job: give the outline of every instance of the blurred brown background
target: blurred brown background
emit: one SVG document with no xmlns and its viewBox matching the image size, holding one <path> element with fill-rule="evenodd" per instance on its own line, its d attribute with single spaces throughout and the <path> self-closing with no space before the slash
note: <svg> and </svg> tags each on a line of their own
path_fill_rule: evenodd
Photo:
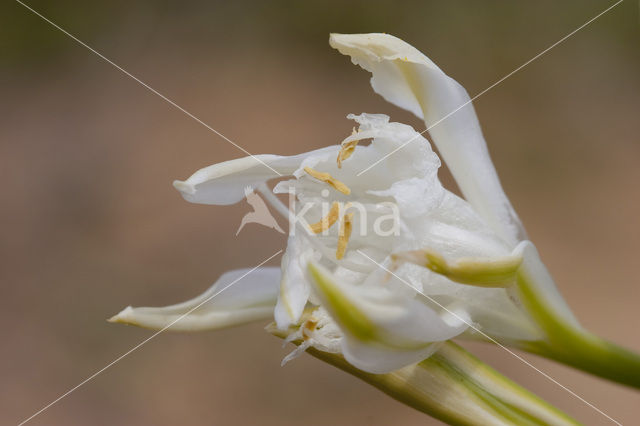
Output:
<svg viewBox="0 0 640 426">
<path fill-rule="evenodd" d="M 1 5 L 0 46 L 0 179 L 0 270 L 2 308 L 0 312 L 0 424 L 18 423 L 150 335 L 151 331 L 105 323 L 106 319 L 126 305 L 163 305 L 184 300 L 201 292 L 225 269 L 255 265 L 284 245 L 278 233 L 250 225 L 235 239 L 235 231 L 248 206 L 217 207 L 186 204 L 171 186 L 172 179 L 185 178 L 201 166 L 245 155 L 13 1 Z M 327 45 L 329 32 L 387 32 L 399 36 L 426 53 L 473 96 L 613 3 L 605 1 L 526 1 L 334 2 L 179 2 L 175 1 L 49 2 L 32 0 L 28 4 L 251 152 L 292 154 L 338 142 L 351 131 L 346 113 L 381 112 L 423 130 L 421 121 L 383 101 L 369 89 L 369 76 Z M 640 351 L 638 269 L 640 254 L 639 144 L 640 78 L 638 3 L 628 0 L 475 102 L 494 161 L 506 190 L 573 309 L 588 329 Z M 306 355 L 281 368 L 280 361 L 291 349 L 256 325 L 195 335 L 163 333 L 33 420 L 30 424 L 217 425 L 415 425 L 440 424 Z M 526 354 L 527 359 L 619 421 L 637 425 L 640 394 Z M 490 364 L 591 426 L 610 424 L 605 418 L 497 347 L 476 344 L 471 348 Z M 443 169 L 443 181 L 452 186 L 448 173 Z"/>
</svg>

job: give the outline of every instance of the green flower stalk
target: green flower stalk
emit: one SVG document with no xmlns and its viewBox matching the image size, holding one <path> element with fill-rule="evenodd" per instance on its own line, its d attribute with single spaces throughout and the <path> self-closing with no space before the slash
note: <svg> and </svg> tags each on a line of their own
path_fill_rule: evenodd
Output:
<svg viewBox="0 0 640 426">
<path fill-rule="evenodd" d="M 562 315 L 554 308 L 554 304 L 545 298 L 545 293 L 541 291 L 535 280 L 546 276 L 550 280 L 548 273 L 542 271 L 536 275 L 532 270 L 525 267 L 518 275 L 517 286 L 517 292 L 526 309 L 541 328 L 545 334 L 545 339 L 536 341 L 527 341 L 513 342 L 514 345 L 524 350 L 555 360 L 584 371 L 636 388 L 640 388 L 640 356 L 636 353 L 600 338 L 577 324 L 564 321 Z"/>
<path fill-rule="evenodd" d="M 438 349 L 428 358 L 418 363 L 384 374 L 372 374 L 356 368 L 344 359 L 342 355 L 310 348 L 306 351 L 313 356 L 346 372 L 366 382 L 399 401 L 415 409 L 452 425 L 557 425 L 578 425 L 579 423 L 543 400 L 498 373 L 455 343 L 449 341 L 440 344 Z M 280 330 L 274 323 L 266 327 L 267 331 L 281 338 L 288 338 L 288 332 Z M 303 340 L 298 340 L 293 342 L 300 345 Z"/>
</svg>

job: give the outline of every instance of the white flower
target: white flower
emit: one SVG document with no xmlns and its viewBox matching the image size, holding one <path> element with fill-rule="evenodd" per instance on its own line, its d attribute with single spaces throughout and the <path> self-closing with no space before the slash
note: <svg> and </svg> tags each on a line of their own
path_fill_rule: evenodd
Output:
<svg viewBox="0 0 640 426">
<path fill-rule="evenodd" d="M 338 145 L 291 157 L 259 156 L 261 160 L 280 173 L 294 178 L 276 184 L 274 193 L 295 193 L 296 200 L 289 218 L 292 225 L 286 252 L 282 260 L 282 270 L 274 317 L 280 329 L 300 326 L 298 333 L 307 346 L 342 352 L 349 362 L 361 369 L 377 373 L 390 371 L 426 358 L 437 349 L 437 343 L 461 335 L 472 321 L 484 320 L 486 332 L 517 338 L 535 333 L 503 288 L 477 288 L 456 283 L 426 268 L 408 263 L 400 265 L 391 276 L 370 259 L 391 267 L 393 253 L 411 253 L 426 247 L 451 259 L 504 257 L 511 255 L 512 247 L 491 229 L 467 202 L 443 188 L 436 175 L 440 162 L 427 141 L 409 126 L 389 122 L 388 116 L 363 114 L 348 116 L 359 124 L 359 129 Z M 247 157 L 202 169 L 185 181 L 174 184 L 188 201 L 211 204 L 241 201 L 245 185 L 256 186 L 278 211 L 286 213 L 288 209 L 263 185 L 276 174 L 253 157 Z M 128 308 L 113 319 L 151 327 L 162 327 L 201 300 L 202 296 L 192 302 L 168 308 Z M 228 311 L 226 299 L 215 299 L 186 318 L 190 328 L 214 328 L 219 326 L 219 310 Z M 238 307 L 240 312 L 257 309 L 253 305 L 263 305 L 273 289 L 274 273 L 268 273 L 261 294 L 248 292 Z M 357 175 L 365 167 L 399 147 L 411 138 L 415 140 L 364 174 Z M 225 324 L 263 317 L 239 314 L 235 318 L 223 313 Z M 445 309 L 420 296 L 421 291 L 438 301 Z M 343 230 L 350 216 L 351 233 L 347 236 Z M 316 225 L 316 232 L 307 232 L 310 223 Z M 252 274 L 264 275 L 264 268 Z M 344 253 L 337 254 L 342 244 Z M 351 146 L 350 155 L 344 153 Z"/>
<path fill-rule="evenodd" d="M 425 138 L 408 125 L 391 122 L 386 115 L 370 114 L 348 115 L 359 127 L 340 144 L 293 156 L 259 155 L 220 163 L 199 170 L 185 181 L 173 182 L 187 201 L 206 204 L 233 204 L 243 199 L 245 186 L 256 188 L 274 209 L 290 221 L 289 239 L 280 274 L 264 267 L 241 279 L 230 291 L 236 298 L 219 296 L 174 326 L 174 330 L 216 328 L 274 316 L 278 329 L 303 343 L 293 356 L 310 347 L 326 352 L 341 353 L 355 367 L 374 374 L 391 371 L 427 358 L 438 348 L 439 343 L 455 337 L 487 338 L 541 352 L 538 342 L 551 347 L 566 330 L 582 330 L 559 294 L 502 189 L 489 155 L 475 114 L 466 91 L 418 50 L 391 35 L 333 35 L 330 44 L 374 75 L 371 80 L 374 90 L 391 102 L 424 118 L 432 137 L 465 197 L 461 198 L 443 188 L 436 175 L 441 162 Z M 166 308 L 127 308 L 112 320 L 156 328 L 165 326 L 230 281 L 225 274 L 214 287 L 195 300 Z M 265 182 L 278 177 L 277 172 L 291 179 L 279 182 L 271 192 Z M 274 193 L 296 195 L 290 206 L 285 206 Z"/>
</svg>

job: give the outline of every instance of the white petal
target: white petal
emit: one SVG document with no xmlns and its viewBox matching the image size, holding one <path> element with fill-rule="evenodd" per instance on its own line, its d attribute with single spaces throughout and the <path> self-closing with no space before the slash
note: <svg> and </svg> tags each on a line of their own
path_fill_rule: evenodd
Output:
<svg viewBox="0 0 640 426">
<path fill-rule="evenodd" d="M 389 122 L 389 117 L 382 114 L 370 114 L 364 113 L 359 115 L 350 114 L 346 117 L 357 122 L 359 126 L 358 132 L 346 138 L 343 142 L 373 139 L 370 145 L 361 144 L 357 146 L 353 155 L 343 162 L 342 167 L 338 168 L 336 158 L 340 145 L 308 153 L 301 166 L 308 166 L 322 172 L 326 172 L 336 179 L 346 184 L 351 189 L 350 200 L 367 196 L 367 191 L 388 189 L 394 182 L 415 177 L 430 176 L 437 179 L 437 171 L 440 166 L 440 160 L 430 147 L 429 143 L 410 126 L 395 122 Z M 296 195 L 303 196 L 305 192 L 318 195 L 322 189 L 328 188 L 326 184 L 310 178 L 300 167 L 294 174 L 300 180 L 280 182 L 273 191 L 277 193 L 286 192 L 293 185 L 297 187 Z M 364 168 L 380 158 L 398 148 L 405 140 L 415 137 L 418 142 L 401 150 L 365 174 L 358 175 Z M 343 195 L 331 190 L 332 199 Z"/>
<path fill-rule="evenodd" d="M 161 329 L 166 327 L 170 330 L 177 331 L 192 331 L 217 329 L 242 324 L 252 321 L 271 317 L 278 293 L 280 278 L 280 267 L 264 267 L 253 270 L 249 268 L 230 271 L 224 274 L 206 291 L 194 299 L 178 304 L 165 307 L 127 307 L 108 321 L 130 324 L 153 329 Z"/>
<path fill-rule="evenodd" d="M 408 179 L 395 181 L 389 189 L 378 191 L 367 191 L 369 194 L 383 197 L 390 196 L 394 198 L 403 216 L 407 218 L 414 218 L 428 213 L 433 207 L 438 205 L 443 195 L 444 190 L 439 183 L 435 184 L 426 179 L 416 177 Z"/>
<path fill-rule="evenodd" d="M 389 348 L 383 346 L 367 345 L 362 344 L 356 340 L 349 338 L 345 338 L 342 342 L 342 352 L 348 362 L 361 370 L 376 374 L 384 374 L 421 361 L 432 355 L 438 348 L 441 342 L 432 343 L 427 345 L 422 349 L 413 351 L 403 352 L 394 351 L 390 353 Z"/>
<path fill-rule="evenodd" d="M 545 306 L 545 310 L 557 316 L 565 323 L 573 327 L 581 327 L 557 289 L 554 282 L 540 258 L 534 245 L 529 241 L 521 241 L 508 257 L 495 256 L 496 262 L 509 257 L 521 259 L 516 274 L 519 285 L 513 284 L 507 288 L 486 288 L 456 283 L 438 273 L 426 270 L 422 276 L 423 292 L 445 306 L 463 306 L 477 328 L 492 337 L 523 341 L 545 339 L 544 333 L 537 322 L 537 308 L 530 305 L 532 295 Z M 528 293 L 521 293 L 523 285 L 528 287 Z M 485 260 L 488 267 L 491 263 L 489 258 Z"/>
<path fill-rule="evenodd" d="M 297 324 L 302 314 L 310 294 L 310 286 L 305 276 L 306 266 L 308 261 L 312 260 L 313 250 L 309 247 L 303 247 L 303 237 L 299 236 L 289 236 L 287 248 L 282 260 L 282 276 L 278 298 L 274 313 L 275 320 L 279 329 L 284 330 L 292 325 Z"/>
<path fill-rule="evenodd" d="M 423 241 L 426 247 L 434 249 L 451 258 L 468 257 L 486 257 L 503 256 L 511 253 L 512 249 L 505 241 L 498 236 L 478 214 L 469 203 L 449 191 L 444 191 L 441 201 L 437 209 L 433 209 L 429 212 L 428 219 L 420 223 L 414 223 L 414 232 L 423 237 Z"/>
<path fill-rule="evenodd" d="M 440 314 L 414 297 L 407 297 L 407 292 L 398 292 L 384 286 L 374 287 L 370 286 L 360 287 L 336 281 L 330 272 L 318 265 L 311 263 L 309 268 L 314 288 L 322 302 L 322 306 L 329 312 L 345 335 L 343 342 L 343 352 L 347 360 L 359 368 L 374 373 L 384 373 L 419 361 L 430 355 L 433 351 L 432 343 L 446 340 L 457 336 L 467 328 L 468 319 L 462 311 L 452 315 L 448 313 Z"/>
<path fill-rule="evenodd" d="M 504 239 L 513 245 L 526 237 L 524 230 L 501 186 L 487 149 L 474 109 L 464 88 L 445 74 L 428 58 L 412 46 L 393 36 L 385 34 L 356 34 L 352 35 L 332 34 L 329 43 L 343 54 L 351 56 L 352 61 L 373 74 L 371 81 L 373 89 L 391 103 L 408 110 L 424 119 L 431 135 L 465 197 L 494 230 Z"/>
<path fill-rule="evenodd" d="M 299 168 L 303 160 L 310 155 L 318 155 L 326 151 L 336 150 L 335 146 L 293 156 L 282 156 L 266 154 L 246 157 L 215 164 L 201 169 L 196 172 L 185 181 L 174 181 L 173 185 L 182 195 L 189 202 L 205 204 L 226 205 L 237 203 L 245 197 L 244 189 L 249 186 L 254 187 L 271 179 L 291 175 Z M 279 172 L 280 176 L 273 171 Z"/>
<path fill-rule="evenodd" d="M 463 306 L 475 328 L 497 339 L 528 341 L 541 339 L 543 335 L 531 318 L 508 296 L 508 290 L 500 288 L 483 288 L 455 283 L 440 275 L 427 270 L 423 284 L 423 292 L 443 306 Z M 468 332 L 471 337 L 476 339 L 479 337 L 476 331 L 469 328 Z"/>
</svg>

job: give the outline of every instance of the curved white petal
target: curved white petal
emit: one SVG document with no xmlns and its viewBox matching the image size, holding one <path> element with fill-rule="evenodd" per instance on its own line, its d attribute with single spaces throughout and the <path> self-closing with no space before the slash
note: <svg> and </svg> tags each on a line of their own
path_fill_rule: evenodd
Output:
<svg viewBox="0 0 640 426">
<path fill-rule="evenodd" d="M 484 257 L 503 256 L 508 254 L 514 249 L 495 233 L 467 201 L 448 191 L 444 191 L 441 201 L 437 208 L 430 211 L 428 220 L 414 225 L 414 232 L 424 237 L 423 245 L 439 251 L 444 255 L 453 258 L 466 257 Z"/>
<path fill-rule="evenodd" d="M 304 247 L 302 237 L 289 236 L 287 248 L 282 260 L 282 275 L 277 303 L 275 308 L 274 315 L 276 323 L 279 329 L 284 330 L 290 326 L 298 323 L 302 314 L 310 294 L 310 287 L 305 276 L 306 264 L 312 259 L 313 251 L 310 247 Z"/>
<path fill-rule="evenodd" d="M 375 34 L 331 34 L 330 45 L 346 55 L 351 56 L 353 62 L 372 73 L 371 83 L 374 90 L 390 102 L 423 118 L 432 137 L 465 197 L 494 230 L 504 239 L 512 245 L 526 238 L 525 232 L 502 188 L 488 152 L 471 100 L 463 87 L 445 74 L 428 58 L 412 46 L 394 36 Z"/>
<path fill-rule="evenodd" d="M 545 336 L 532 320 L 509 296 L 508 289 L 476 287 L 453 282 L 444 277 L 426 270 L 423 281 L 423 292 L 438 303 L 444 306 L 463 306 L 475 328 L 492 337 L 498 339 L 525 341 L 539 340 Z M 483 338 L 474 329 L 469 328 L 465 334 L 474 339 Z"/>
<path fill-rule="evenodd" d="M 536 298 L 544 301 L 546 308 L 574 327 L 580 326 L 559 292 L 546 268 L 540 259 L 534 245 L 529 241 L 521 241 L 509 256 L 494 256 L 483 258 L 459 258 L 449 265 L 425 266 L 432 270 L 425 270 L 421 277 L 422 287 L 425 294 L 446 306 L 462 305 L 476 327 L 485 333 L 494 337 L 512 340 L 537 340 L 544 339 L 544 332 L 536 321 L 535 312 L 528 302 L 529 295 L 522 293 L 522 285 L 526 285 Z M 497 278 L 504 279 L 505 288 L 491 288 L 481 287 L 488 282 Z M 456 278 L 448 267 L 456 263 L 461 274 Z M 522 284 L 523 279 L 527 284 Z"/>
<path fill-rule="evenodd" d="M 244 189 L 248 186 L 255 187 L 271 179 L 291 175 L 299 168 L 303 160 L 311 155 L 317 155 L 327 151 L 334 151 L 337 147 L 329 147 L 305 153 L 292 156 L 282 156 L 266 154 L 245 157 L 215 164 L 201 169 L 197 171 L 185 181 L 174 180 L 173 185 L 187 201 L 194 203 L 222 205 L 234 204 L 242 200 L 245 196 Z M 280 175 L 276 174 L 276 170 Z"/>
<path fill-rule="evenodd" d="M 441 342 L 437 342 L 428 344 L 422 349 L 412 351 L 402 352 L 395 351 L 391 353 L 388 347 L 372 345 L 364 345 L 354 339 L 347 338 L 343 339 L 341 349 L 346 360 L 351 364 L 361 370 L 376 374 L 384 374 L 421 361 L 432 355 L 438 348 Z"/>
<path fill-rule="evenodd" d="M 177 331 L 192 331 L 217 329 L 242 324 L 256 320 L 268 318 L 272 315 L 278 292 L 280 280 L 280 267 L 264 267 L 253 270 L 251 268 L 234 270 L 225 273 L 205 292 L 193 299 L 182 303 L 165 307 L 127 307 L 108 321 L 134 325 L 154 329 L 162 329 L 166 327 L 170 330 Z"/>
<path fill-rule="evenodd" d="M 319 265 L 312 263 L 309 266 L 313 286 L 324 307 L 331 315 L 344 334 L 342 348 L 346 359 L 356 367 L 374 373 L 384 373 L 417 362 L 429 356 L 434 350 L 433 343 L 450 339 L 462 333 L 467 327 L 469 322 L 464 311 L 456 312 L 454 316 L 446 312 L 441 314 L 405 292 L 399 292 L 383 286 L 372 286 L 360 287 L 334 280 L 331 273 Z"/>
</svg>

